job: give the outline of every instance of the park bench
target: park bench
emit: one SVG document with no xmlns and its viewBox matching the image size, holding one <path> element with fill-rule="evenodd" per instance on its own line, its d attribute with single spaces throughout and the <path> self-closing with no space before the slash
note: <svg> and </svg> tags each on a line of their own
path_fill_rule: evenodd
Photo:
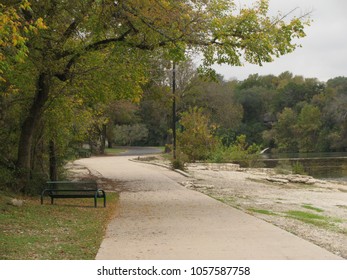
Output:
<svg viewBox="0 0 347 280">
<path fill-rule="evenodd" d="M 96 181 L 47 181 L 44 189 L 41 194 L 41 204 L 43 204 L 44 195 L 48 195 L 51 199 L 51 204 L 54 204 L 54 199 L 67 198 L 94 198 L 94 207 L 97 207 L 97 198 L 103 198 L 104 206 L 106 208 L 106 194 L 104 190 L 98 188 L 98 185 Z"/>
</svg>

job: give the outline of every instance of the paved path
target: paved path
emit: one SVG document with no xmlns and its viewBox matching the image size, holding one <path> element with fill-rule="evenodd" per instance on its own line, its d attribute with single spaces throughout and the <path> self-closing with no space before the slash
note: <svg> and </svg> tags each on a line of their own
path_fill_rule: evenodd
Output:
<svg viewBox="0 0 347 280">
<path fill-rule="evenodd" d="M 119 211 L 108 227 L 105 238 L 102 243 L 96 258 L 104 260 L 121 259 L 125 260 L 146 259 L 164 260 L 173 259 L 179 260 L 194 259 L 257 259 L 340 259 L 339 257 L 313 244 L 252 216 L 224 204 L 198 192 L 186 189 L 178 183 L 187 179 L 181 175 L 164 168 L 143 163 L 129 161 L 130 157 L 122 157 L 101 157 L 79 160 L 78 162 L 106 177 L 124 182 L 124 188 L 120 195 Z"/>
</svg>

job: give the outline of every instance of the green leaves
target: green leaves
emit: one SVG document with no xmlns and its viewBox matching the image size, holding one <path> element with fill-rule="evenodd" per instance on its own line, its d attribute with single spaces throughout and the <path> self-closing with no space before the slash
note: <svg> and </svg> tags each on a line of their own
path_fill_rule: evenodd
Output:
<svg viewBox="0 0 347 280">
<path fill-rule="evenodd" d="M 105 124 L 107 119 L 104 114 L 107 104 L 115 100 L 125 99 L 138 103 L 142 96 L 143 87 L 149 79 L 149 63 L 158 53 L 165 54 L 165 58 L 177 62 L 183 61 L 193 52 L 199 52 L 204 56 L 201 71 L 207 74 L 212 75 L 210 67 L 213 63 L 240 65 L 245 61 L 258 64 L 270 61 L 275 57 L 293 51 L 297 46 L 292 39 L 304 37 L 305 22 L 299 19 L 288 20 L 280 16 L 273 18 L 268 16 L 268 1 L 258 1 L 252 6 L 239 8 L 236 1 L 220 0 L 189 1 L 185 0 L 133 0 L 115 1 L 111 0 L 35 1 L 21 0 L 12 5 L 0 4 L 0 80 L 7 84 L 2 83 L 2 92 L 13 93 L 13 88 L 17 88 L 17 96 L 23 99 L 17 107 L 16 136 L 22 142 L 19 147 L 17 165 L 25 164 L 25 168 L 29 170 L 36 159 L 29 160 L 35 153 L 34 149 L 41 148 L 41 154 L 37 161 L 44 161 L 45 134 L 59 139 L 62 148 L 74 135 L 74 128 L 80 131 L 84 130 L 82 118 L 86 128 L 93 117 L 99 127 Z M 201 126 L 201 134 L 206 136 L 208 141 L 208 128 Z M 44 84 L 39 78 L 45 77 Z M 78 118 L 73 119 L 74 114 L 78 114 Z M 19 69 L 26 69 L 22 73 Z M 41 112 L 47 113 L 41 116 Z"/>
<path fill-rule="evenodd" d="M 25 59 L 29 50 L 26 44 L 29 39 L 29 36 L 33 33 L 37 33 L 38 30 L 47 28 L 42 18 L 28 21 L 22 12 L 31 11 L 29 1 L 23 0 L 16 4 L 0 4 L 0 78 L 0 82 L 6 82 L 4 73 L 10 70 L 11 59 L 17 62 L 24 62 Z"/>
<path fill-rule="evenodd" d="M 217 143 L 217 142 L 212 133 L 215 128 L 209 124 L 209 118 L 205 115 L 203 113 L 201 108 L 193 107 L 195 108 L 191 108 L 186 112 L 182 113 L 180 124 L 183 128 L 183 131 L 177 133 L 178 144 L 180 151 L 187 155 L 190 161 L 203 160 L 207 159 Z"/>
<path fill-rule="evenodd" d="M 216 63 L 220 64 L 225 63 L 233 65 L 242 65 L 241 58 L 250 63 L 261 65 L 265 62 L 271 62 L 276 57 L 293 51 L 298 47 L 297 43 L 293 42 L 293 38 L 300 38 L 305 37 L 304 28 L 309 22 L 302 19 L 294 18 L 286 22 L 288 16 L 282 17 L 279 15 L 273 18 L 268 15 L 268 1 L 258 1 L 251 7 L 242 7 L 238 12 L 234 5 L 221 4 L 216 12 L 210 9 L 207 18 L 210 18 L 210 30 L 205 34 L 209 34 L 210 42 L 206 47 L 202 48 L 205 58 L 204 62 L 206 66 Z M 214 1 L 215 6 L 220 1 Z"/>
</svg>

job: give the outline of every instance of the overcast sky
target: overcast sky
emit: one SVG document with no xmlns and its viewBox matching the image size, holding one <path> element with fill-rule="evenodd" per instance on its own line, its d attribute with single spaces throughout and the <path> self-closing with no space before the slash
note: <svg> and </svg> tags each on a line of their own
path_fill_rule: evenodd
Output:
<svg viewBox="0 0 347 280">
<path fill-rule="evenodd" d="M 303 46 L 297 49 L 292 53 L 276 59 L 273 62 L 265 64 L 261 67 L 248 64 L 242 67 L 218 66 L 215 69 L 227 79 L 235 78 L 239 80 L 245 79 L 251 74 L 258 73 L 262 75 L 272 74 L 277 75 L 285 71 L 289 71 L 296 75 L 301 75 L 307 78 L 317 78 L 321 81 L 326 81 L 331 78 L 339 76 L 347 76 L 347 0 L 270 0 L 270 11 L 280 11 L 284 14 L 290 11 L 294 8 L 299 7 L 296 13 L 297 16 L 312 10 L 310 17 L 313 21 L 306 31 L 307 36 L 298 42 Z M 243 0 L 242 3 L 248 0 Z"/>
</svg>

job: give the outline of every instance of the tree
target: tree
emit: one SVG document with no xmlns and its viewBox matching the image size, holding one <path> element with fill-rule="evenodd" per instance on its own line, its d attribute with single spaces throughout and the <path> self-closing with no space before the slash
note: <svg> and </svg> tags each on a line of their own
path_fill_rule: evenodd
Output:
<svg viewBox="0 0 347 280">
<path fill-rule="evenodd" d="M 321 119 L 321 113 L 319 108 L 309 104 L 305 104 L 300 113 L 298 117 L 297 122 L 295 127 L 298 132 L 298 146 L 300 152 L 314 152 L 316 147 L 320 129 L 322 124 Z"/>
<path fill-rule="evenodd" d="M 209 122 L 209 118 L 205 115 L 203 113 L 201 108 L 194 107 L 189 109 L 188 111 L 181 114 L 181 119 L 179 123 L 182 127 L 182 131 L 177 133 L 178 145 L 180 151 L 184 153 L 188 157 L 189 161 L 204 160 L 208 158 L 215 147 L 217 143 L 213 135 L 213 126 Z"/>
<path fill-rule="evenodd" d="M 290 108 L 285 108 L 282 113 L 278 114 L 278 120 L 273 129 L 274 131 L 274 139 L 279 151 L 284 152 L 296 152 L 298 148 L 297 147 L 297 136 L 296 132 L 295 127 L 297 116 L 295 112 Z"/>
<path fill-rule="evenodd" d="M 10 64 L 11 60 L 18 62 L 23 62 L 28 52 L 28 48 L 26 44 L 28 38 L 32 33 L 36 33 L 40 29 L 44 29 L 46 28 L 41 17 L 37 18 L 36 21 L 29 21 L 24 18 L 23 13 L 30 11 L 30 4 L 28 0 L 19 1 L 4 1 L 4 4 L 0 3 L 0 51 L 0 82 L 6 82 L 5 77 L 5 72 L 10 70 Z"/>
<path fill-rule="evenodd" d="M 222 139 L 223 143 L 228 144 L 235 140 L 235 133 L 240 125 L 243 114 L 243 109 L 235 97 L 235 90 L 237 83 L 236 81 L 230 81 L 228 82 L 224 81 L 222 77 L 218 76 L 213 80 L 201 79 L 201 77 L 195 76 L 186 88 L 184 96 L 180 99 L 179 106 L 179 111 L 186 111 L 191 107 L 196 107 L 203 108 L 204 113 L 208 115 L 213 123 L 217 124 L 216 134 Z"/>
<path fill-rule="evenodd" d="M 168 133 L 170 125 L 170 121 L 172 118 L 170 109 L 172 105 L 172 96 L 168 86 L 153 83 L 149 83 L 144 89 L 143 97 L 140 103 L 140 115 L 143 122 L 148 129 L 148 145 L 158 145 L 162 146 L 169 142 L 168 139 Z"/>
<path fill-rule="evenodd" d="M 115 137 L 114 138 L 114 142 L 119 145 L 126 146 L 130 146 L 135 144 L 142 143 L 147 140 L 148 134 L 148 130 L 144 124 L 142 124 L 136 123 L 138 124 L 128 125 L 123 125 L 121 126 L 117 125 L 113 128 Z"/>
<path fill-rule="evenodd" d="M 310 102 L 313 96 L 321 93 L 324 89 L 324 84 L 320 82 L 316 79 L 305 79 L 301 76 L 296 76 L 288 81 L 286 85 L 281 88 L 279 93 L 277 96 L 277 100 L 276 109 L 281 110 L 286 107 L 293 107 L 300 102 Z"/>
<path fill-rule="evenodd" d="M 121 54 L 125 57 L 135 49 L 152 52 L 156 49 L 164 49 L 173 60 L 181 60 L 188 49 L 195 49 L 203 54 L 202 70 L 206 72 L 209 66 L 215 63 L 227 63 L 233 65 L 241 65 L 241 56 L 246 61 L 257 64 L 271 61 L 276 57 L 293 51 L 297 46 L 292 39 L 305 37 L 304 27 L 307 23 L 301 18 L 294 18 L 286 22 L 286 18 L 279 15 L 274 18 L 268 16 L 268 1 L 259 1 L 252 7 L 244 7 L 239 10 L 233 1 L 215 0 L 200 1 L 136 0 L 115 1 L 111 0 L 97 1 L 93 0 L 60 1 L 54 0 L 32 1 L 30 9 L 17 11 L 21 18 L 28 22 L 43 22 L 39 19 L 44 19 L 45 28 L 38 31 L 36 36 L 29 36 L 25 44 L 28 51 L 28 59 L 35 82 L 31 85 L 34 89 L 31 101 L 21 124 L 16 165 L 22 177 L 28 179 L 32 168 L 30 158 L 32 152 L 34 135 L 40 125 L 44 111 L 52 97 L 56 87 L 68 84 L 76 78 L 76 69 L 83 69 L 84 62 L 92 57 L 99 58 L 99 66 L 103 66 L 104 62 L 114 51 L 114 57 Z M 88 79 L 80 79 L 80 87 L 84 86 Z M 100 59 L 105 52 L 110 54 Z M 128 77 L 123 75 L 124 81 Z M 137 80 L 135 84 L 142 84 Z M 5 3 L 5 8 L 10 6 Z"/>
</svg>

